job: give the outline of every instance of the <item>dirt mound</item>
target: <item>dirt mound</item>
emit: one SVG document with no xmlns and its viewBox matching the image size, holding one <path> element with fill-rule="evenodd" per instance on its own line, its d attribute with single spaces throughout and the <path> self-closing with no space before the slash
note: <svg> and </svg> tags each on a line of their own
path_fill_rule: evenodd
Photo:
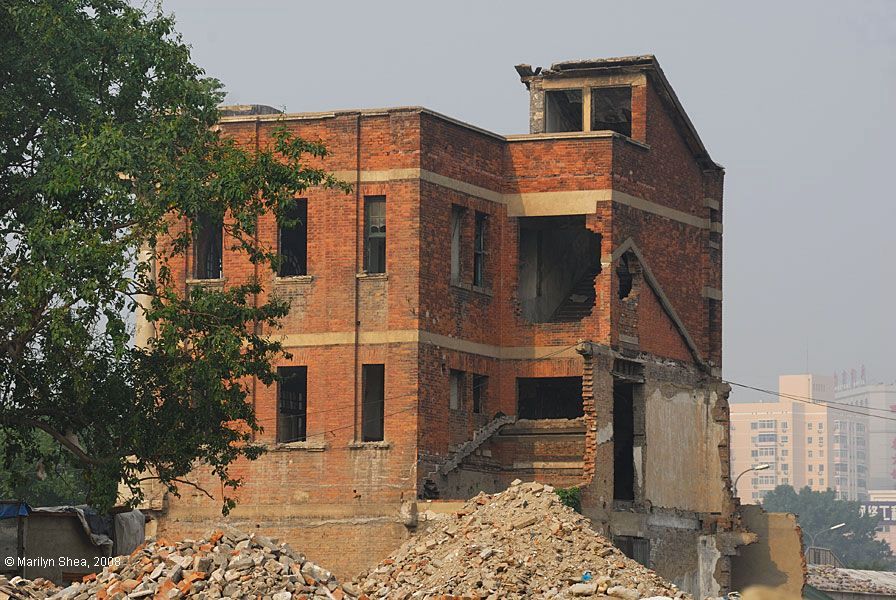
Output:
<svg viewBox="0 0 896 600">
<path fill-rule="evenodd" d="M 381 564 L 360 575 L 356 581 L 362 591 L 372 598 L 387 598 L 391 600 L 462 598 L 474 598 L 490 600 L 608 596 L 629 600 L 654 597 L 687 598 L 685 594 L 650 570 L 625 556 L 606 539 L 591 529 L 589 520 L 563 504 L 550 486 L 516 481 L 506 491 L 492 495 L 480 494 L 465 504 L 464 508 L 451 516 L 435 521 L 430 529 L 412 538 Z"/>
</svg>

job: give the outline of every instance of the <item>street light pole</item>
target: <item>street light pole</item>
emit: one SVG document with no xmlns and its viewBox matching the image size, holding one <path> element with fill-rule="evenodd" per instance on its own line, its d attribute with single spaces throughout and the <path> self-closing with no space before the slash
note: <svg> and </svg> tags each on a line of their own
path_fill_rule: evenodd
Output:
<svg viewBox="0 0 896 600">
<path fill-rule="evenodd" d="M 769 469 L 770 465 L 766 463 L 762 463 L 751 467 L 745 470 L 738 475 L 735 479 L 733 485 L 733 494 L 737 497 L 737 485 L 740 478 L 745 474 L 752 471 L 759 471 Z"/>
<path fill-rule="evenodd" d="M 836 530 L 841 528 L 845 526 L 845 521 L 840 523 L 832 526 L 826 529 L 823 529 L 814 533 L 810 533 L 811 547 L 815 548 L 815 538 L 818 534 Z"/>
</svg>

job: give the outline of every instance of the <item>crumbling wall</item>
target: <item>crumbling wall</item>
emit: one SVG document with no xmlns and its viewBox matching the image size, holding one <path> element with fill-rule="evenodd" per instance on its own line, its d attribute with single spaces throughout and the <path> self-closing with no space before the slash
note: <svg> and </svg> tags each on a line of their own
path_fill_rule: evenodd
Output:
<svg viewBox="0 0 896 600">
<path fill-rule="evenodd" d="M 794 596 L 801 596 L 805 578 L 806 566 L 802 543 L 802 535 L 795 515 L 787 513 L 768 513 L 758 505 L 742 505 L 739 511 L 745 527 L 758 536 L 757 542 L 739 548 L 738 556 L 732 557 L 732 589 L 740 591 L 752 585 L 765 585 Z"/>
</svg>

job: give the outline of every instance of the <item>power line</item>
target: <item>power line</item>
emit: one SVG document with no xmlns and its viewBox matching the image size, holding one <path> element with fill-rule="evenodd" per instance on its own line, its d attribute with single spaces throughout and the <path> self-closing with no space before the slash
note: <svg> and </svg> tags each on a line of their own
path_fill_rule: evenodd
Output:
<svg viewBox="0 0 896 600">
<path fill-rule="evenodd" d="M 824 406 L 826 404 L 835 404 L 854 408 L 854 405 L 847 404 L 829 401 L 822 401 L 808 400 L 798 396 L 791 396 L 785 395 L 769 390 L 725 380 L 722 381 L 730 385 L 752 390 L 779 397 L 792 399 L 802 403 Z M 896 422 L 896 418 L 887 416 L 868 413 L 850 409 L 838 407 L 834 409 L 842 412 L 855 414 L 867 417 Z M 884 409 L 875 409 L 879 411 Z"/>
<path fill-rule="evenodd" d="M 784 394 L 751 386 L 745 384 L 741 384 L 729 381 L 724 381 L 724 383 L 744 388 L 762 392 L 768 394 L 799 401 L 803 400 L 815 403 L 831 404 L 855 408 L 857 405 L 831 400 L 824 400 L 811 397 L 803 396 L 792 394 Z M 893 411 L 890 409 L 864 406 L 859 408 L 865 408 L 869 410 L 881 411 L 888 415 L 892 415 Z"/>
</svg>

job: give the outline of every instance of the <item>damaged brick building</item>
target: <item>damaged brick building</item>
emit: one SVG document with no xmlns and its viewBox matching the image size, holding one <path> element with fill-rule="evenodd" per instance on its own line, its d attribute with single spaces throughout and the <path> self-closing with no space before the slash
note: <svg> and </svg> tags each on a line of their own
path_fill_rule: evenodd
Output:
<svg viewBox="0 0 896 600">
<path fill-rule="evenodd" d="M 291 301 L 291 312 L 277 332 L 293 357 L 278 364 L 284 381 L 273 387 L 256 386 L 252 396 L 269 450 L 259 461 L 240 463 L 234 473 L 244 479 L 231 520 L 292 542 L 318 561 L 349 574 L 382 558 L 410 534 L 398 512 L 402 501 L 464 499 L 480 490 L 495 491 L 517 478 L 583 488 L 583 511 L 626 552 L 700 597 L 728 590 L 733 556 L 742 540 L 729 481 L 727 387 L 720 382 L 722 325 L 722 168 L 712 161 L 654 56 L 555 63 L 550 69 L 516 68 L 530 95 L 530 134 L 501 136 L 419 107 L 292 114 L 251 106 L 227 110 L 219 126 L 245 145 L 268 144 L 275 127 L 284 125 L 304 138 L 323 140 L 331 153 L 322 166 L 353 185 L 353 193 L 313 189 L 299 202 L 297 227 L 279 230 L 273 216 L 260 224 L 260 238 L 284 255 L 282 271 L 262 278 L 266 293 Z M 245 256 L 230 252 L 217 224 L 203 224 L 181 272 L 182 285 L 228 285 L 247 281 L 256 272 Z M 159 519 L 161 531 L 173 535 L 197 534 L 220 520 L 219 504 L 184 489 L 182 498 L 166 497 Z"/>
</svg>

